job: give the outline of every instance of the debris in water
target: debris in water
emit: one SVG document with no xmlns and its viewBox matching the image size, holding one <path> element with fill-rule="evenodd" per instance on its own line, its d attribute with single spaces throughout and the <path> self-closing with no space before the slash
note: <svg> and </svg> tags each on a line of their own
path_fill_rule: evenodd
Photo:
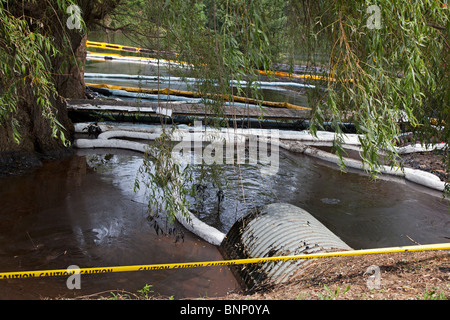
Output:
<svg viewBox="0 0 450 320">
<path fill-rule="evenodd" d="M 321 201 L 322 202 L 326 204 L 334 205 L 340 203 L 340 200 L 338 199 L 326 198 L 322 198 Z"/>
</svg>

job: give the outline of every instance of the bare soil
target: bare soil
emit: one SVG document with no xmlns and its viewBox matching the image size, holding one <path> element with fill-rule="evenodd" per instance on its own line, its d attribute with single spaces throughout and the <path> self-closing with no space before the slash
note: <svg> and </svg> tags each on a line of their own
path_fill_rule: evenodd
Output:
<svg viewBox="0 0 450 320">
<path fill-rule="evenodd" d="M 323 259 L 316 260 L 307 265 L 307 270 L 296 276 L 294 275 L 288 282 L 276 285 L 264 291 L 247 295 L 234 293 L 218 299 L 238 300 L 364 300 L 450 300 L 450 251 L 444 251 L 409 252 Z M 380 285 L 378 290 L 368 277 L 374 273 L 366 273 L 368 267 L 373 265 L 379 267 L 380 273 Z"/>
<path fill-rule="evenodd" d="M 422 152 L 407 154 L 402 155 L 403 163 L 405 167 L 426 171 L 434 174 L 438 176 L 442 181 L 449 182 L 449 171 L 445 163 L 445 156 L 444 151 L 434 151 L 432 152 Z"/>
<path fill-rule="evenodd" d="M 390 253 L 364 256 L 342 257 L 313 260 L 299 271 L 298 275 L 293 275 L 287 282 L 264 287 L 260 291 L 249 294 L 242 292 L 234 292 L 222 297 L 206 299 L 211 300 L 336 300 L 450 300 L 450 250 L 437 251 Z M 444 181 L 448 181 L 448 171 L 446 167 L 442 152 L 423 152 L 403 155 L 404 166 L 427 171 L 437 175 Z M 374 283 L 369 278 L 374 272 L 366 272 L 370 266 L 378 267 L 380 278 L 379 287 L 374 287 Z M 156 295 L 150 299 L 164 299 L 166 298 Z M 450 242 L 450 229 L 447 240 Z"/>
<path fill-rule="evenodd" d="M 286 283 L 273 285 L 255 293 L 247 294 L 240 292 L 234 292 L 222 297 L 208 299 L 213 300 L 327 300 L 331 299 L 342 300 L 450 300 L 450 250 L 435 251 L 395 253 L 348 257 L 342 257 L 312 260 L 299 274 L 292 276 Z M 402 156 L 405 166 L 430 172 L 436 174 L 443 181 L 449 181 L 449 172 L 443 160 L 444 153 L 422 152 Z M 378 266 L 380 273 L 380 288 L 371 288 L 369 276 L 366 272 L 369 266 Z M 169 299 L 156 294 L 149 299 Z M 447 240 L 450 242 L 450 229 Z M 83 297 L 86 299 L 99 297 Z"/>
<path fill-rule="evenodd" d="M 450 250 L 443 251 L 409 252 L 323 259 L 312 261 L 301 274 L 295 275 L 286 283 L 274 285 L 266 290 L 248 295 L 237 292 L 222 298 L 232 300 L 325 300 L 331 299 L 348 300 L 450 300 Z M 403 166 L 430 172 L 437 175 L 442 181 L 449 182 L 449 172 L 445 162 L 445 156 L 443 152 L 421 152 L 402 155 Z M 380 275 L 380 285 L 378 290 L 368 278 L 374 272 L 366 273 L 368 267 L 373 265 L 379 267 Z M 447 238 L 450 243 L 450 230 Z"/>
<path fill-rule="evenodd" d="M 249 294 L 241 292 L 233 292 L 221 297 L 192 297 L 187 300 L 227 300 L 231 301 L 292 300 L 429 300 L 450 300 L 450 251 L 445 249 L 440 251 L 407 252 L 345 257 L 340 257 L 312 260 L 303 268 L 301 273 L 294 275 L 285 283 L 273 285 L 255 293 Z M 143 300 L 171 300 L 171 297 L 161 296 L 156 292 L 147 296 L 118 290 L 113 299 L 124 300 L 132 299 Z M 111 299 L 111 292 L 107 291 L 87 296 L 77 297 L 84 300 Z M 374 283 L 369 278 L 374 272 L 367 272 L 370 266 L 378 267 L 380 277 L 379 287 L 374 287 Z"/>
</svg>

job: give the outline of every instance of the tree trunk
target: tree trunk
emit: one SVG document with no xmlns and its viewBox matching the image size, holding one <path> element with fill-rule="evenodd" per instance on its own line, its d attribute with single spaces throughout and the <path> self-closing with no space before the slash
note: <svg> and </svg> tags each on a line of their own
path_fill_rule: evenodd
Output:
<svg viewBox="0 0 450 320">
<path fill-rule="evenodd" d="M 0 123 L 0 176 L 14 172 L 23 167 L 27 167 L 38 164 L 42 158 L 59 157 L 73 153 L 72 149 L 63 145 L 61 139 L 52 137 L 51 129 L 47 120 L 43 117 L 40 109 L 31 93 L 31 88 L 26 88 L 19 93 L 21 98 L 17 106 L 17 112 L 13 115 L 19 124 L 19 132 L 21 136 L 21 140 L 19 144 L 14 141 L 11 123 Z M 66 107 L 65 98 L 81 99 L 85 97 L 84 69 L 86 58 L 86 35 L 81 34 L 76 30 L 64 29 L 64 24 L 67 18 L 62 13 L 60 17 L 50 16 L 49 27 L 50 35 L 54 40 L 56 45 L 63 54 L 52 61 L 52 70 L 48 70 L 54 75 L 55 85 L 60 97 L 51 101 L 59 122 L 64 128 L 65 137 L 71 141 L 73 137 L 73 125 L 69 118 Z M 81 8 L 87 28 L 115 8 L 121 0 L 99 1 L 78 0 L 78 4 Z M 25 15 L 39 20 L 53 10 L 45 5 L 25 2 L 21 8 L 19 4 L 15 10 L 17 16 Z M 104 3 L 110 3 L 107 7 Z M 62 70 L 61 66 L 65 66 Z"/>
<path fill-rule="evenodd" d="M 31 93 L 26 90 L 21 90 L 20 95 L 24 98 L 20 100 L 17 109 L 17 113 L 13 116 L 20 124 L 19 131 L 21 139 L 19 144 L 14 141 L 12 130 L 10 123 L 3 123 L 0 127 L 0 172 L 1 170 L 1 164 L 9 164 L 5 170 L 14 171 L 14 162 L 19 166 L 27 166 L 38 163 L 36 160 L 45 157 L 59 157 L 70 154 L 73 150 L 64 146 L 60 138 L 52 138 L 52 133 L 47 119 L 43 118 L 40 108 L 36 103 Z M 67 139 L 72 140 L 73 132 L 73 125 L 68 116 L 65 100 L 63 98 L 85 98 L 84 67 L 86 56 L 85 36 L 80 42 L 77 49 L 75 51 L 77 62 L 68 66 L 62 76 L 56 76 L 56 87 L 61 97 L 52 101 L 53 106 L 59 122 L 65 128 L 64 133 Z"/>
</svg>

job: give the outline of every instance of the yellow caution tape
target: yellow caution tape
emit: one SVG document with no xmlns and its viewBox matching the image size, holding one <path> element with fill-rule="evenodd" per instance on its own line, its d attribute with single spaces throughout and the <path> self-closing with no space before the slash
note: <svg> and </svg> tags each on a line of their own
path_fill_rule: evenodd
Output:
<svg viewBox="0 0 450 320">
<path fill-rule="evenodd" d="M 419 245 L 372 249 L 319 253 L 288 256 L 243 259 L 215 261 L 199 262 L 159 264 L 127 266 L 101 267 L 73 269 L 65 269 L 15 272 L 10 272 L 0 273 L 0 279 L 24 278 L 39 277 L 64 276 L 75 274 L 98 274 L 118 272 L 143 271 L 148 270 L 176 269 L 189 268 L 219 266 L 225 266 L 247 264 L 287 261 L 292 261 L 306 259 L 312 259 L 351 256 L 365 255 L 419 251 L 446 250 L 450 250 L 450 243 L 440 243 L 442 244 Z"/>
<path fill-rule="evenodd" d="M 124 90 L 128 92 L 144 93 L 153 94 L 158 94 L 173 95 L 200 98 L 201 94 L 197 92 L 184 91 L 171 89 L 167 88 L 161 89 L 155 89 L 141 88 L 127 87 L 105 84 L 96 84 L 86 83 L 86 85 L 92 87 L 109 89 Z M 243 97 L 232 95 L 221 95 L 207 94 L 206 97 L 220 97 L 227 101 L 231 101 L 243 103 L 254 104 L 258 104 L 260 103 L 265 106 L 274 107 L 293 109 L 306 110 L 312 110 L 309 108 L 295 105 L 285 102 L 260 101 L 255 99 Z"/>
</svg>

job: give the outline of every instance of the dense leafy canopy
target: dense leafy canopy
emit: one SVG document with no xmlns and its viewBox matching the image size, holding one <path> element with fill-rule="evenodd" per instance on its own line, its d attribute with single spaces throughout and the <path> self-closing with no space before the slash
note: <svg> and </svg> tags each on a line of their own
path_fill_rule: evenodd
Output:
<svg viewBox="0 0 450 320">
<path fill-rule="evenodd" d="M 375 28 L 371 27 L 371 21 L 376 14 L 367 9 L 375 3 L 371 1 L 320 1 L 315 4 L 309 4 L 314 20 L 303 17 L 308 22 L 302 26 L 302 32 L 310 35 L 314 39 L 308 42 L 313 50 L 318 41 L 325 41 L 327 48 L 319 47 L 326 55 L 328 60 L 325 65 L 334 81 L 329 81 L 326 86 L 327 90 L 312 97 L 312 104 L 315 108 L 313 116 L 317 125 L 326 120 L 332 122 L 335 130 L 339 132 L 339 122 L 352 121 L 364 136 L 362 142 L 365 160 L 374 171 L 379 160 L 379 151 L 385 151 L 393 161 L 395 155 L 394 148 L 397 136 L 404 130 L 413 130 L 422 143 L 449 142 L 449 126 L 439 126 L 450 121 L 449 92 L 449 11 L 437 0 L 409 1 L 376 1 L 378 13 L 379 25 Z"/>
<path fill-rule="evenodd" d="M 235 93 L 255 97 L 259 96 L 259 87 L 252 82 L 258 78 L 258 69 L 269 70 L 277 63 L 304 64 L 324 70 L 328 81 L 322 81 L 317 89 L 308 91 L 309 101 L 312 110 L 311 130 L 315 132 L 328 122 L 341 137 L 341 123 L 352 121 L 361 135 L 362 155 L 372 172 L 377 172 L 381 152 L 395 165 L 397 157 L 395 147 L 398 136 L 405 131 L 412 131 L 423 144 L 446 142 L 445 159 L 449 163 L 448 151 L 450 114 L 449 99 L 449 39 L 450 31 L 449 10 L 443 2 L 438 0 L 376 0 L 357 1 L 335 0 L 175 0 L 44 1 L 43 12 L 38 19 L 10 12 L 37 1 L 12 1 L 0 0 L 0 122 L 10 121 L 15 128 L 21 124 L 13 117 L 20 98 L 20 87 L 30 90 L 44 117 L 48 119 L 54 135 L 64 139 L 49 102 L 51 96 L 58 94 L 49 72 L 52 60 L 63 47 L 56 46 L 49 30 L 59 23 L 60 29 L 64 30 L 63 21 L 67 18 L 66 7 L 75 3 L 82 7 L 84 15 L 95 13 L 96 18 L 108 16 L 101 24 L 111 30 L 122 30 L 135 39 L 141 47 L 153 48 L 161 56 L 176 53 L 176 58 L 192 65 L 187 74 L 201 80 L 194 87 L 199 92 L 220 94 L 214 102 L 204 101 L 220 115 L 222 110 L 221 97 Z M 250 81 L 250 86 L 231 88 L 231 80 L 245 80 Z M 342 153 L 341 140 L 338 136 L 336 150 Z"/>
<path fill-rule="evenodd" d="M 23 125 L 18 115 L 20 111 L 34 113 L 34 109 L 40 110 L 42 118 L 46 120 L 50 128 L 51 135 L 48 139 L 60 139 L 65 145 L 69 145 L 63 126 L 59 123 L 55 101 L 61 98 L 61 87 L 68 82 L 69 78 L 79 76 L 72 73 L 69 67 L 73 65 L 80 66 L 75 54 L 88 27 L 102 18 L 116 7 L 120 0 L 57 0 L 53 1 L 26 0 L 0 0 L 0 126 L 4 126 L 11 128 L 14 142 L 19 144 L 21 140 L 19 128 Z M 81 16 L 74 21 L 74 13 L 73 6 L 79 9 Z"/>
<path fill-rule="evenodd" d="M 57 48 L 52 38 L 47 36 L 48 28 L 48 18 L 54 14 L 51 9 L 62 11 L 67 6 L 73 2 L 69 1 L 56 1 L 53 7 L 49 7 L 38 19 L 26 15 L 24 5 L 22 15 L 15 15 L 10 11 L 17 11 L 19 4 L 14 1 L 2 1 L 0 3 L 0 123 L 11 122 L 15 142 L 20 143 L 20 135 L 18 129 L 20 123 L 14 117 L 21 100 L 29 98 L 25 95 L 28 93 L 32 100 L 39 106 L 44 118 L 48 119 L 49 123 L 52 128 L 53 137 L 59 136 L 66 143 L 66 139 L 57 120 L 51 101 L 58 94 L 51 74 L 52 66 L 52 61 L 59 53 Z M 30 1 L 32 5 L 38 1 Z"/>
<path fill-rule="evenodd" d="M 443 161 L 450 162 L 448 151 L 450 114 L 449 99 L 449 38 L 450 26 L 448 9 L 440 1 L 432 0 L 415 1 L 411 0 L 350 1 L 338 0 L 233 1 L 219 0 L 164 1 L 140 2 L 139 18 L 133 28 L 148 46 L 166 52 L 177 52 L 179 59 L 192 64 L 191 75 L 204 79 L 197 84 L 196 90 L 206 93 L 215 92 L 227 95 L 233 92 L 229 81 L 245 79 L 251 82 L 258 78 L 257 69 L 269 70 L 277 63 L 296 64 L 308 65 L 310 70 L 323 70 L 327 81 L 321 82 L 317 89 L 308 91 L 309 102 L 312 109 L 311 129 L 314 133 L 328 123 L 338 135 L 335 146 L 338 155 L 343 156 L 341 123 L 352 122 L 361 135 L 362 157 L 369 171 L 375 175 L 381 164 L 399 165 L 396 147 L 399 136 L 404 132 L 413 132 L 417 140 L 424 144 L 446 143 Z M 259 97 L 259 88 L 255 85 L 236 89 L 240 95 Z M 209 105 L 220 115 L 222 101 Z"/>
</svg>

